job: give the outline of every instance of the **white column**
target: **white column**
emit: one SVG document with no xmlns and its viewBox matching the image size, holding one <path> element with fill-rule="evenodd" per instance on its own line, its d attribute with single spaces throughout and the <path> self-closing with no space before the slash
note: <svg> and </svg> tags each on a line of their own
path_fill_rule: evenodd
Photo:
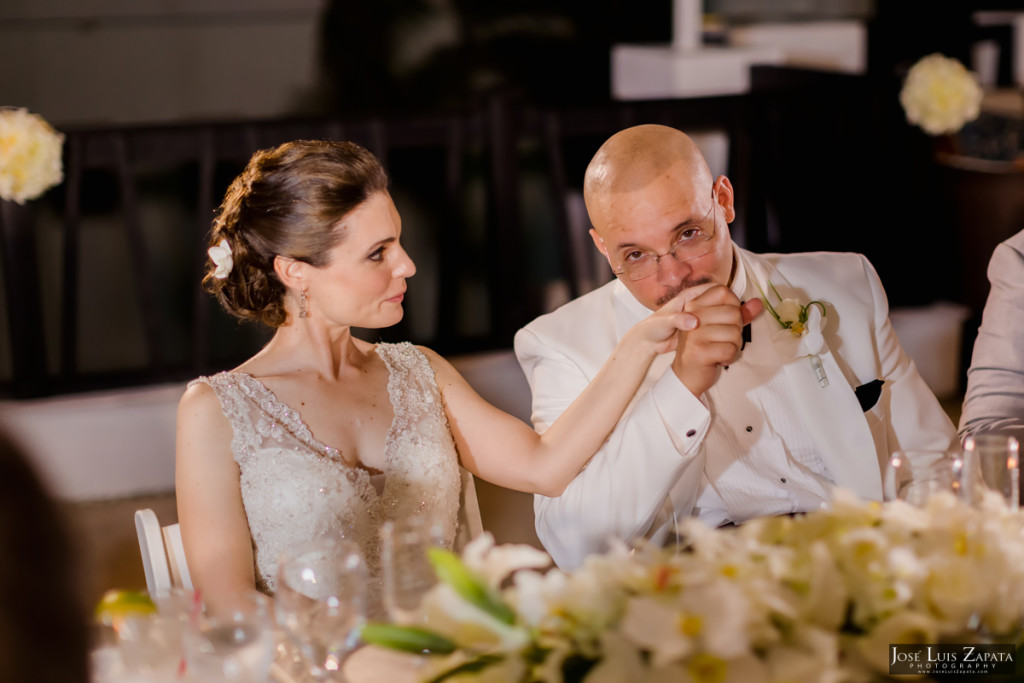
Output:
<svg viewBox="0 0 1024 683">
<path fill-rule="evenodd" d="M 690 52 L 700 49 L 702 45 L 703 0 L 673 0 L 673 48 L 678 51 Z"/>
</svg>

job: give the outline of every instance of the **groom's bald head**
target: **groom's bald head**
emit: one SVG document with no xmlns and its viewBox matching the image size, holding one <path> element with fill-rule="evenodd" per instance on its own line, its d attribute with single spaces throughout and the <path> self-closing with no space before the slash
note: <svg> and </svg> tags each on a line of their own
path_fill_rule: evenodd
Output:
<svg viewBox="0 0 1024 683">
<path fill-rule="evenodd" d="M 603 195 L 628 193 L 644 187 L 678 165 L 694 186 L 710 186 L 712 179 L 710 171 L 700 150 L 689 136 L 674 128 L 653 124 L 646 124 L 625 129 L 610 137 L 595 154 L 586 171 L 584 182 L 584 197 L 588 208 L 600 202 L 599 197 Z"/>
<path fill-rule="evenodd" d="M 700 150 L 690 137 L 676 129 L 660 125 L 639 125 L 616 133 L 602 145 L 587 168 L 584 183 L 584 198 L 593 229 L 590 233 L 595 245 L 608 261 L 612 269 L 637 300 L 653 310 L 685 288 L 708 282 L 728 284 L 732 270 L 732 248 L 728 225 L 735 217 L 731 184 L 725 176 L 714 179 Z M 708 250 L 697 257 L 677 259 L 673 247 L 684 232 L 698 228 L 709 235 Z M 642 253 L 651 255 L 657 269 L 638 277 L 624 276 L 626 265 Z"/>
</svg>

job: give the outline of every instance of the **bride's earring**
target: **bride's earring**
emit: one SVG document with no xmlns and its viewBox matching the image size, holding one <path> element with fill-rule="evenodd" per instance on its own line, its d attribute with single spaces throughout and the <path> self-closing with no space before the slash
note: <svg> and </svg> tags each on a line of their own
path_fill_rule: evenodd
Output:
<svg viewBox="0 0 1024 683">
<path fill-rule="evenodd" d="M 306 290 L 300 290 L 299 295 L 299 301 L 300 307 L 299 314 L 299 318 L 308 318 L 307 301 L 307 297 Z"/>
</svg>

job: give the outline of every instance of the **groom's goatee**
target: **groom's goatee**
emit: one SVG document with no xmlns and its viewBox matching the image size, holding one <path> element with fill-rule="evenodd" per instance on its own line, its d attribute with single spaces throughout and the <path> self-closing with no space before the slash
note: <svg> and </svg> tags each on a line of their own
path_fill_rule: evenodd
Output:
<svg viewBox="0 0 1024 683">
<path fill-rule="evenodd" d="M 656 300 L 656 305 L 659 307 L 676 297 L 680 292 L 687 288 L 712 282 L 710 277 L 705 276 L 694 280 L 683 280 L 676 286 L 669 290 Z"/>
</svg>

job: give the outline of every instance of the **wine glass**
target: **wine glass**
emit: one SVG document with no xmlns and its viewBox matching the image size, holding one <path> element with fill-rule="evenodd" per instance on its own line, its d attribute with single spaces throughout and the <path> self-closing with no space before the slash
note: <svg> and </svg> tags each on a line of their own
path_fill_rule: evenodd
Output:
<svg viewBox="0 0 1024 683">
<path fill-rule="evenodd" d="M 207 606 L 205 611 L 197 611 L 192 614 L 185 629 L 183 640 L 186 669 L 189 677 L 204 681 L 241 681 L 256 683 L 264 683 L 268 680 L 270 667 L 275 652 L 274 625 L 268 597 L 254 591 L 247 591 L 234 594 L 219 596 L 217 602 Z"/>
<path fill-rule="evenodd" d="M 428 559 L 427 550 L 432 547 L 446 547 L 441 526 L 427 517 L 416 516 L 406 519 L 387 522 L 380 527 L 383 579 L 383 602 L 389 619 L 396 624 L 411 625 L 420 620 L 420 604 L 424 596 L 437 582 L 437 576 Z"/>
<path fill-rule="evenodd" d="M 989 491 L 1002 497 L 1010 509 L 1018 510 L 1020 501 L 1019 444 L 1016 438 L 1007 435 L 991 434 L 974 434 L 967 437 L 964 442 L 964 493 L 969 503 L 977 505 Z"/>
<path fill-rule="evenodd" d="M 313 677 L 320 681 L 343 681 L 342 664 L 358 643 L 360 629 L 366 618 L 367 568 L 360 549 L 355 543 L 339 537 L 328 537 L 300 545 L 284 553 L 280 558 L 275 599 L 275 612 L 278 625 L 294 645 Z"/>
</svg>

